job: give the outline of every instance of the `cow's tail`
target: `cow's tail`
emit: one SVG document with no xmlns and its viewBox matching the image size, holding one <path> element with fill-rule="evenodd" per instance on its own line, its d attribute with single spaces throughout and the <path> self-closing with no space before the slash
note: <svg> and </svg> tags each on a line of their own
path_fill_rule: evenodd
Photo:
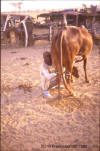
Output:
<svg viewBox="0 0 100 151">
<path fill-rule="evenodd" d="M 61 33 L 60 38 L 59 40 L 61 40 L 57 42 L 59 42 L 59 49 L 60 55 L 59 60 L 60 58 L 59 62 L 60 62 L 61 73 L 64 84 L 65 88 L 68 90 L 71 95 L 74 95 L 74 93 L 70 87 L 70 86 L 67 82 L 65 76 L 66 73 L 65 72 L 67 71 L 63 72 L 63 48 L 62 50 L 63 42 L 62 44 L 64 37 L 64 33 L 65 32 L 61 31 L 60 35 Z"/>
</svg>

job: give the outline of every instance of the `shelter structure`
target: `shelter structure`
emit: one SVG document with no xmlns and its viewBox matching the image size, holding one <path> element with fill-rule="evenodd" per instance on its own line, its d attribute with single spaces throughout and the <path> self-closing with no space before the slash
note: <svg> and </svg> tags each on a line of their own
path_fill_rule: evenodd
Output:
<svg viewBox="0 0 100 151">
<path fill-rule="evenodd" d="M 67 9 L 65 10 L 52 12 L 48 13 L 44 13 L 37 16 L 38 19 L 40 17 L 45 18 L 45 22 L 51 24 L 53 26 L 54 30 L 52 32 L 54 33 L 55 30 L 58 29 L 64 25 L 65 19 L 66 17 L 66 23 L 68 26 L 73 25 L 71 26 L 76 26 L 80 27 L 84 25 L 93 36 L 94 39 L 100 39 L 100 10 L 96 8 L 98 7 L 96 6 L 91 6 L 90 8 L 86 8 L 78 10 L 79 9 Z"/>
</svg>

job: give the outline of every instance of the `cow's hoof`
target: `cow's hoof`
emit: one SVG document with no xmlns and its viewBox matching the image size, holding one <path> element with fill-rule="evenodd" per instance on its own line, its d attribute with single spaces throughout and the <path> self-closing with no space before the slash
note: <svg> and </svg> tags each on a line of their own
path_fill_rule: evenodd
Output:
<svg viewBox="0 0 100 151">
<path fill-rule="evenodd" d="M 88 79 L 87 78 L 86 83 L 90 83 L 90 80 Z"/>
<path fill-rule="evenodd" d="M 72 95 L 75 97 L 78 95 L 75 93 Z"/>
<path fill-rule="evenodd" d="M 76 93 L 74 97 L 80 97 L 80 94 L 78 93 Z"/>
<path fill-rule="evenodd" d="M 71 95 L 69 96 L 76 96 L 76 93 L 74 92 L 69 94 Z"/>
<path fill-rule="evenodd" d="M 71 79 L 71 82 L 74 83 L 76 81 L 73 79 Z"/>
</svg>

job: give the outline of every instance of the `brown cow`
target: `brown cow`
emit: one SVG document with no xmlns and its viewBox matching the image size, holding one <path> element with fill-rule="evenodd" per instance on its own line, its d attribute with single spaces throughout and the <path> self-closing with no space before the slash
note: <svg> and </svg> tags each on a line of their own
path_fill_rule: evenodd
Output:
<svg viewBox="0 0 100 151">
<path fill-rule="evenodd" d="M 58 83 L 58 87 L 60 86 L 61 76 L 63 77 L 63 81 L 66 89 L 68 90 L 71 95 L 75 95 L 73 91 L 70 87 L 71 76 L 72 76 L 73 65 L 76 55 L 80 54 L 82 57 L 82 59 L 75 62 L 78 62 L 84 60 L 84 64 L 85 78 L 87 82 L 89 82 L 88 79 L 86 69 L 87 59 L 88 55 L 91 51 L 93 46 L 93 43 L 91 35 L 88 33 L 87 29 L 83 28 L 81 28 L 73 26 L 67 26 L 58 32 L 58 33 L 54 38 L 52 42 L 51 50 L 52 58 L 56 67 L 58 71 L 58 77 L 59 81 Z M 63 66 L 65 69 L 65 71 L 63 71 Z M 60 92 L 58 88 L 59 93 L 60 95 Z"/>
</svg>

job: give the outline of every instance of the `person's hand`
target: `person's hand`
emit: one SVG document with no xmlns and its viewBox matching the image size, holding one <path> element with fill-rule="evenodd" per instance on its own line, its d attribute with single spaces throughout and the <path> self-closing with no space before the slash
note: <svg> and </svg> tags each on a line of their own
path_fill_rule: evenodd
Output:
<svg viewBox="0 0 100 151">
<path fill-rule="evenodd" d="M 57 74 L 58 72 L 59 71 L 55 70 L 52 72 Z"/>
<path fill-rule="evenodd" d="M 53 73 L 54 76 L 57 76 L 57 73 Z"/>
</svg>

